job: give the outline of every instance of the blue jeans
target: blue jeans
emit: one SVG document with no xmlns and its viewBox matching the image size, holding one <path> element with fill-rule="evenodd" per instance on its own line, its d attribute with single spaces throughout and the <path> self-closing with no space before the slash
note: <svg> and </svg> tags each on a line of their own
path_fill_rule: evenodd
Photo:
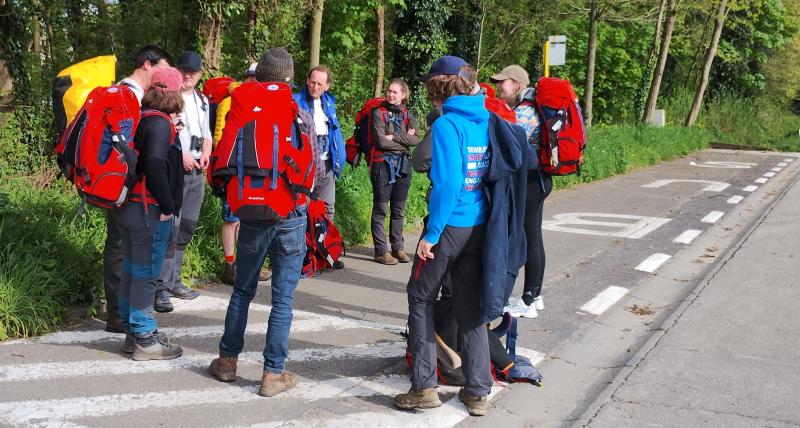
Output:
<svg viewBox="0 0 800 428">
<path fill-rule="evenodd" d="M 293 293 L 300 279 L 303 260 L 306 252 L 305 235 L 307 219 L 304 207 L 302 212 L 285 220 L 277 222 L 263 222 L 241 221 L 237 246 L 236 277 L 225 320 L 225 330 L 219 346 L 221 356 L 234 357 L 241 353 L 244 343 L 244 335 L 247 323 L 249 304 L 255 296 L 259 273 L 268 254 L 270 258 L 272 271 L 272 309 L 269 316 L 264 352 L 264 370 L 278 374 L 283 372 L 288 351 L 288 341 L 292 317 Z"/>
</svg>

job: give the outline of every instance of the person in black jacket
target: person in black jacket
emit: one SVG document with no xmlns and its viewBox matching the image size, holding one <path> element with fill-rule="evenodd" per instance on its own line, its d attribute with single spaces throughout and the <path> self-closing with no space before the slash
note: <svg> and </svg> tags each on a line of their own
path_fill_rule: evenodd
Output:
<svg viewBox="0 0 800 428">
<path fill-rule="evenodd" d="M 399 263 L 409 263 L 412 259 L 405 253 L 403 234 L 404 211 L 412 178 L 411 173 L 410 150 L 419 143 L 416 120 L 412 113 L 406 108 L 409 98 L 409 88 L 403 79 L 393 79 L 386 90 L 386 102 L 372 111 L 370 119 L 375 146 L 371 154 L 370 176 L 373 190 L 373 207 L 371 219 L 371 226 L 375 252 L 375 261 L 382 264 L 393 265 Z M 390 255 L 386 241 L 385 220 L 390 204 L 390 232 L 389 239 L 392 251 Z"/>
<path fill-rule="evenodd" d="M 125 205 L 112 213 L 119 225 L 122 239 L 123 261 L 122 281 L 118 299 L 120 315 L 126 335 L 123 353 L 132 354 L 133 360 L 156 360 L 178 358 L 182 353 L 180 346 L 172 345 L 163 333 L 159 333 L 153 310 L 156 282 L 164 260 L 167 246 L 171 236 L 174 219 L 180 209 L 183 188 L 181 156 L 175 144 L 176 129 L 174 124 L 183 108 L 183 100 L 179 92 L 181 79 L 180 72 L 171 66 L 154 71 L 150 88 L 142 99 L 142 116 L 134 137 L 134 147 L 138 153 L 136 171 L 141 178 L 134 186 Z"/>
</svg>

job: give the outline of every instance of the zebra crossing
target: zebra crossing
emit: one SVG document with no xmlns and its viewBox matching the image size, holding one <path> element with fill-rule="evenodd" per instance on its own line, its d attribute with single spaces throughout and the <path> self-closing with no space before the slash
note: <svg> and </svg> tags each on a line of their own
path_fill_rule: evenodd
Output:
<svg viewBox="0 0 800 428">
<path fill-rule="evenodd" d="M 298 387 L 272 398 L 257 396 L 263 358 L 261 349 L 270 305 L 251 303 L 247 335 L 250 344 L 239 357 L 239 380 L 230 384 L 217 382 L 205 373 L 216 353 L 213 348 L 222 333 L 227 298 L 206 293 L 192 301 L 174 300 L 175 310 L 170 321 L 186 318 L 216 319 L 216 323 L 182 326 L 169 324 L 161 329 L 184 347 L 184 356 L 174 360 L 135 362 L 118 353 L 125 337 L 98 329 L 58 332 L 31 339 L 9 341 L 0 344 L 0 350 L 13 348 L 23 361 L 12 363 L 4 359 L 0 365 L 0 392 L 14 390 L 15 401 L 0 398 L 0 425 L 33 427 L 78 426 L 138 425 L 157 414 L 166 419 L 175 414 L 183 415 L 175 427 L 184 425 L 261 427 L 300 426 L 356 427 L 361 426 L 453 426 L 468 416 L 465 407 L 456 399 L 457 387 L 442 387 L 444 406 L 428 412 L 411 413 L 395 410 L 391 404 L 391 397 L 410 388 L 409 376 L 404 360 L 406 343 L 399 337 L 405 326 L 298 310 L 294 312 L 288 365 L 302 377 Z M 207 413 L 212 408 L 215 415 L 235 414 L 247 416 L 212 422 L 196 415 Z M 29 362 L 43 348 L 50 349 L 59 349 L 44 361 Z M 294 418 L 273 420 L 274 416 L 288 413 L 277 409 L 305 409 Z M 517 351 L 537 362 L 543 360 L 544 354 L 523 348 Z M 328 338 L 337 345 L 314 346 L 308 336 Z M 120 388 L 102 387 L 95 389 L 98 379 L 115 384 Z M 354 338 L 368 338 L 370 343 L 354 343 Z M 493 396 L 505 386 L 499 383 L 493 390 Z M 334 414 L 319 416 L 334 409 Z"/>
</svg>

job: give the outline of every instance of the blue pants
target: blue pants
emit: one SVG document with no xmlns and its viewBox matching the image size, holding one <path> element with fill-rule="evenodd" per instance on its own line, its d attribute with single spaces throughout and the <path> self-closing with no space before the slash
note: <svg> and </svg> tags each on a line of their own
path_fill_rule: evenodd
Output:
<svg viewBox="0 0 800 428">
<path fill-rule="evenodd" d="M 288 341 L 292 318 L 293 293 L 300 279 L 303 260 L 306 252 L 305 235 L 307 219 L 304 211 L 280 222 L 256 222 L 241 220 L 240 225 L 239 239 L 237 244 L 236 277 L 225 320 L 225 330 L 219 346 L 220 355 L 234 357 L 241 353 L 244 343 L 244 335 L 247 324 L 249 304 L 255 296 L 259 273 L 267 256 L 269 254 L 273 273 L 271 281 L 272 291 L 272 308 L 269 316 L 264 351 L 264 370 L 275 373 L 283 373 L 285 366 L 285 360 L 288 354 Z"/>
<path fill-rule="evenodd" d="M 150 205 L 146 214 L 141 203 L 129 202 L 119 210 L 111 212 L 118 224 L 121 237 L 123 258 L 122 281 L 118 295 L 119 312 L 125 332 L 145 336 L 157 330 L 157 324 L 153 314 L 153 308 L 156 283 L 163 264 L 168 243 L 171 237 L 174 219 L 159 221 L 161 212 L 157 206 Z"/>
</svg>

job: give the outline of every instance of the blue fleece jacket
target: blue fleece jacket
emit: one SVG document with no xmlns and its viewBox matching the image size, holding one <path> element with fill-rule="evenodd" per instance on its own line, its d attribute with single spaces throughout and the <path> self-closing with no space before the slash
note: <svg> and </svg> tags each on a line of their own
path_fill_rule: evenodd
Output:
<svg viewBox="0 0 800 428">
<path fill-rule="evenodd" d="M 488 136 L 489 114 L 484 105 L 484 96 L 450 96 L 443 105 L 443 115 L 435 121 L 432 130 L 432 159 L 430 177 L 433 184 L 429 205 L 429 215 L 425 240 L 436 245 L 445 226 L 469 227 L 483 224 L 486 220 L 488 209 L 483 190 L 482 177 L 487 173 L 491 157 Z"/>
</svg>

